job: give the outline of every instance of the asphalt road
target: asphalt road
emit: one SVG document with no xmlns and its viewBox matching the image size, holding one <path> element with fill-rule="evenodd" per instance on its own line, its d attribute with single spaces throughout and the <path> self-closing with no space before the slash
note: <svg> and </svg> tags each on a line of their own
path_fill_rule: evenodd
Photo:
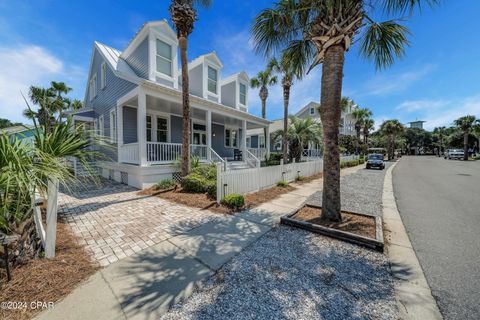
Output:
<svg viewBox="0 0 480 320">
<path fill-rule="evenodd" d="M 394 191 L 401 216 L 433 294 L 445 319 L 480 319 L 480 161 L 445 160 L 441 158 L 430 156 L 411 156 L 402 158 L 394 169 L 393 174 Z"/>
</svg>

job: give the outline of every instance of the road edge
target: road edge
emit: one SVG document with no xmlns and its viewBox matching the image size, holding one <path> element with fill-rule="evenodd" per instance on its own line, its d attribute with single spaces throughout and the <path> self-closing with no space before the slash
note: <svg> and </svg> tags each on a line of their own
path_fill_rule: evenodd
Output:
<svg viewBox="0 0 480 320">
<path fill-rule="evenodd" d="M 392 172 L 397 163 L 395 163 L 386 170 L 382 197 L 383 217 L 385 231 L 385 243 L 386 251 L 390 265 L 391 273 L 394 279 L 394 284 L 395 296 L 400 313 L 401 319 L 420 319 L 424 320 L 435 319 L 443 319 L 424 274 L 415 252 L 409 238 L 398 210 L 393 189 L 393 177 Z"/>
</svg>

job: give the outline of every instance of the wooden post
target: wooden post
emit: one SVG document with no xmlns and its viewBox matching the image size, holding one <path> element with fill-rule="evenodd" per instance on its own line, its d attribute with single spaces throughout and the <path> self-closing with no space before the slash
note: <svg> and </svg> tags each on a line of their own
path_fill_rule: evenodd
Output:
<svg viewBox="0 0 480 320">
<path fill-rule="evenodd" d="M 45 253 L 46 258 L 51 258 L 55 257 L 56 228 L 57 226 L 57 209 L 58 191 L 59 183 L 58 179 L 54 178 L 53 179 L 49 179 L 48 184 L 47 214 L 46 222 L 47 222 Z"/>
<path fill-rule="evenodd" d="M 139 149 L 139 166 L 147 166 L 147 158 L 146 135 L 146 95 L 144 91 L 140 88 L 138 96 L 137 119 L 137 137 Z"/>
</svg>

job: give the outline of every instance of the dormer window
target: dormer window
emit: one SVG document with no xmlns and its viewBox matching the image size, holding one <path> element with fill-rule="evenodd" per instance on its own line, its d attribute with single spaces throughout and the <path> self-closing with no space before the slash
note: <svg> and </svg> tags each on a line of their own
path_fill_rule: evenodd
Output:
<svg viewBox="0 0 480 320">
<path fill-rule="evenodd" d="M 208 67 L 208 91 L 212 93 L 217 94 L 217 86 L 218 74 L 217 70 L 209 66 Z"/>
<path fill-rule="evenodd" d="M 310 108 L 310 115 L 314 115 L 315 113 L 315 109 L 314 108 Z"/>
<path fill-rule="evenodd" d="M 239 95 L 240 104 L 244 105 L 245 107 L 246 103 L 246 95 L 247 89 L 245 84 L 241 83 L 239 85 L 239 91 L 240 97 Z"/>
<path fill-rule="evenodd" d="M 162 41 L 157 39 L 156 42 L 156 66 L 157 72 L 159 72 L 166 75 L 171 77 L 172 75 L 172 47 L 168 44 Z"/>
</svg>

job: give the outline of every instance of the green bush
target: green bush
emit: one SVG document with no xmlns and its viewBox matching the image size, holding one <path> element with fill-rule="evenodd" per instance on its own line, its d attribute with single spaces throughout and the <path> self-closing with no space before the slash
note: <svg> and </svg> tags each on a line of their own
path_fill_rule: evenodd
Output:
<svg viewBox="0 0 480 320">
<path fill-rule="evenodd" d="M 295 181 L 299 182 L 304 180 L 305 178 L 306 177 L 300 175 L 296 177 L 295 180 Z"/>
<path fill-rule="evenodd" d="M 215 165 L 203 165 L 205 166 L 200 166 L 192 169 L 191 172 L 192 174 L 196 174 L 205 178 L 206 179 L 211 180 L 216 179 L 217 169 Z"/>
<path fill-rule="evenodd" d="M 343 160 L 345 161 L 341 161 L 340 166 L 342 168 L 348 167 L 352 167 L 356 166 L 360 164 L 360 160 Z"/>
<path fill-rule="evenodd" d="M 226 196 L 221 200 L 221 204 L 229 208 L 233 209 L 237 209 L 243 207 L 245 204 L 245 200 L 243 196 L 239 194 L 230 194 Z"/>
<path fill-rule="evenodd" d="M 197 174 L 192 173 L 183 178 L 181 182 L 181 185 L 184 191 L 188 192 L 197 193 L 202 193 L 206 192 L 207 179 Z"/>
<path fill-rule="evenodd" d="M 162 180 L 155 185 L 155 188 L 158 190 L 163 190 L 173 188 L 175 185 L 176 184 L 174 180 L 170 179 L 165 179 L 163 180 Z"/>
<path fill-rule="evenodd" d="M 284 187 L 288 185 L 288 182 L 284 180 L 281 180 L 277 182 L 277 186 L 282 187 Z"/>
<path fill-rule="evenodd" d="M 215 199 L 217 195 L 217 185 L 216 180 L 208 180 L 206 184 L 205 189 L 207 193 L 211 198 Z"/>
</svg>

